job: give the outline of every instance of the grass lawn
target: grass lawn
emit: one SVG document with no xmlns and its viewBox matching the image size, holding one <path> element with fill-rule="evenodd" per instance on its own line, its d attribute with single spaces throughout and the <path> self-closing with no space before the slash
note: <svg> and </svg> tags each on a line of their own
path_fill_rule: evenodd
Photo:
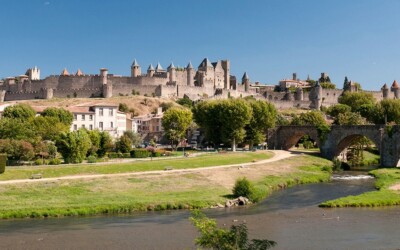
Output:
<svg viewBox="0 0 400 250">
<path fill-rule="evenodd" d="M 40 166 L 18 167 L 7 167 L 5 173 L 0 175 L 0 180 L 26 179 L 31 177 L 32 174 L 42 174 L 43 178 L 58 177 L 74 175 L 103 174 L 109 174 L 135 172 L 160 170 L 164 170 L 166 167 L 170 167 L 174 169 L 197 168 L 221 165 L 238 164 L 267 159 L 272 157 L 273 153 L 265 151 L 258 151 L 256 152 L 236 153 L 214 154 L 207 154 L 186 158 L 171 158 L 155 159 L 152 161 L 136 161 L 127 163 L 93 164 L 64 165 L 52 166 Z"/>
<path fill-rule="evenodd" d="M 367 192 L 357 196 L 349 196 L 325 202 L 319 205 L 322 207 L 368 207 L 381 206 L 400 205 L 400 191 L 389 190 L 389 187 L 397 183 L 400 183 L 400 170 L 395 168 L 390 169 L 380 169 L 371 171 L 370 174 L 374 175 L 377 179 L 375 185 L 378 191 Z"/>
<path fill-rule="evenodd" d="M 133 177 L 107 177 L 94 179 L 74 180 L 66 180 L 0 185 L 0 218 L 54 217 L 63 216 L 78 216 L 104 214 L 130 213 L 138 211 L 197 208 L 203 208 L 210 207 L 218 203 L 224 203 L 226 199 L 232 192 L 229 188 L 225 187 L 219 182 L 200 173 L 179 173 L 168 172 L 168 174 L 149 174 Z M 295 184 L 325 181 L 329 180 L 329 173 L 331 162 L 314 156 L 299 156 L 272 163 L 278 167 L 284 165 L 291 166 L 289 171 L 272 176 L 261 176 L 255 183 L 261 199 L 274 190 L 287 187 Z M 224 154 L 219 156 L 223 162 L 237 154 Z M 239 171 L 236 167 L 223 172 L 227 175 L 234 174 Z M 253 152 L 246 155 L 253 156 L 247 159 L 254 159 Z M 237 155 L 243 157 L 242 153 Z"/>
</svg>

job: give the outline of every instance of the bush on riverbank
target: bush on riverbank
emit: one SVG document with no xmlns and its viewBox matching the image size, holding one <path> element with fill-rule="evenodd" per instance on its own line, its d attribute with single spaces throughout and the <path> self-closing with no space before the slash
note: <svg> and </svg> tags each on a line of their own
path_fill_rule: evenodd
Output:
<svg viewBox="0 0 400 250">
<path fill-rule="evenodd" d="M 235 198 L 240 197 L 240 196 L 245 197 L 253 201 L 254 189 L 254 187 L 252 183 L 245 177 L 242 178 L 238 179 L 237 179 L 235 183 L 235 185 L 233 189 L 233 194 Z"/>
<path fill-rule="evenodd" d="M 349 196 L 337 199 L 324 202 L 319 205 L 321 207 L 368 207 L 385 206 L 400 205 L 400 193 L 397 191 L 389 190 L 390 186 L 391 186 L 399 182 L 400 178 L 400 171 L 397 169 L 379 169 L 368 172 L 372 175 L 377 179 L 375 183 L 376 191 L 367 192 L 357 196 Z"/>
</svg>

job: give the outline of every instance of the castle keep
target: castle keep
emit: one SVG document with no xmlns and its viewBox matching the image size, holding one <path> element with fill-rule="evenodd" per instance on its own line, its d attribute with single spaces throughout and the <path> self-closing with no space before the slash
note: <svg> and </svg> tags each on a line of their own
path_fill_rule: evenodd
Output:
<svg viewBox="0 0 400 250">
<path fill-rule="evenodd" d="M 166 70 L 158 63 L 155 68 L 152 64 L 148 66 L 146 71 L 142 73 L 142 68 L 136 60 L 131 64 L 131 76 L 122 76 L 111 74 L 103 67 L 97 75 L 84 74 L 80 69 L 74 75 L 64 69 L 60 75 L 52 75 L 40 80 L 40 70 L 36 67 L 27 70 L 26 74 L 15 77 L 10 77 L 0 82 L 0 102 L 31 99 L 44 99 L 76 97 L 101 97 L 108 98 L 113 96 L 137 94 L 143 95 L 176 98 L 188 97 L 193 100 L 204 98 L 220 98 L 253 96 L 258 99 L 264 99 L 273 103 L 279 108 L 288 108 L 292 107 L 303 108 L 318 108 L 322 106 L 330 106 L 336 104 L 340 95 L 345 91 L 358 91 L 357 87 L 351 82 L 345 83 L 344 89 L 323 89 L 319 83 L 312 87 L 307 86 L 307 81 L 297 79 L 297 75 L 293 73 L 293 79 L 279 81 L 280 91 L 276 91 L 276 86 L 269 86 L 251 82 L 247 72 L 241 77 L 241 82 L 237 82 L 237 77 L 230 74 L 230 60 L 221 60 L 212 63 L 206 57 L 195 70 L 190 61 L 185 68 L 175 67 L 172 62 Z M 378 101 L 387 98 L 400 98 L 400 90 L 396 80 L 390 88 L 385 84 L 380 91 L 374 91 L 370 92 Z M 330 78 L 326 73 L 321 73 L 321 79 Z"/>
</svg>

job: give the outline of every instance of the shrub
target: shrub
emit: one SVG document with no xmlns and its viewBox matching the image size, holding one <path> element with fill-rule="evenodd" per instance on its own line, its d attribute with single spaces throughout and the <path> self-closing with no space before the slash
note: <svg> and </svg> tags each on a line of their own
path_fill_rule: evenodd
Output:
<svg viewBox="0 0 400 250">
<path fill-rule="evenodd" d="M 51 165 L 60 165 L 61 164 L 61 160 L 58 158 L 54 158 L 50 160 L 48 164 Z"/>
<path fill-rule="evenodd" d="M 130 154 L 132 158 L 147 158 L 149 155 L 150 154 L 148 150 L 144 149 L 135 149 L 131 151 Z"/>
<path fill-rule="evenodd" d="M 160 157 L 166 154 L 164 153 L 167 151 L 163 150 L 155 150 L 152 154 L 153 157 Z"/>
<path fill-rule="evenodd" d="M 97 162 L 97 158 L 93 155 L 91 155 L 87 157 L 87 162 L 90 163 L 96 163 Z"/>
<path fill-rule="evenodd" d="M 236 180 L 235 185 L 233 189 L 233 194 L 235 197 L 239 197 L 240 196 L 250 198 L 248 199 L 252 200 L 254 192 L 254 187 L 250 181 L 245 177 Z"/>
<path fill-rule="evenodd" d="M 108 158 L 112 159 L 119 158 L 119 154 L 115 152 L 111 152 L 109 153 L 108 154 Z"/>
<path fill-rule="evenodd" d="M 34 161 L 34 165 L 42 165 L 43 164 L 43 160 L 41 159 L 37 159 Z"/>
<path fill-rule="evenodd" d="M 7 159 L 7 155 L 5 154 L 0 154 L 0 174 L 5 172 L 5 168 Z"/>
<path fill-rule="evenodd" d="M 129 153 L 122 153 L 122 158 L 131 158 L 131 154 Z"/>
</svg>

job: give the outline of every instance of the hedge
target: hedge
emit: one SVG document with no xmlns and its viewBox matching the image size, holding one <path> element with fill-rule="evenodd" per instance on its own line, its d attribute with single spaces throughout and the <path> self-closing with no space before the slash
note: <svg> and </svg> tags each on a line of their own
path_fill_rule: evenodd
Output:
<svg viewBox="0 0 400 250">
<path fill-rule="evenodd" d="M 5 172 L 5 168 L 7 160 L 7 155 L 5 154 L 0 154 L 0 173 L 4 173 Z"/>
<path fill-rule="evenodd" d="M 144 149 L 135 149 L 131 151 L 130 154 L 132 158 L 145 158 L 149 157 L 150 153 L 148 150 Z"/>
</svg>

